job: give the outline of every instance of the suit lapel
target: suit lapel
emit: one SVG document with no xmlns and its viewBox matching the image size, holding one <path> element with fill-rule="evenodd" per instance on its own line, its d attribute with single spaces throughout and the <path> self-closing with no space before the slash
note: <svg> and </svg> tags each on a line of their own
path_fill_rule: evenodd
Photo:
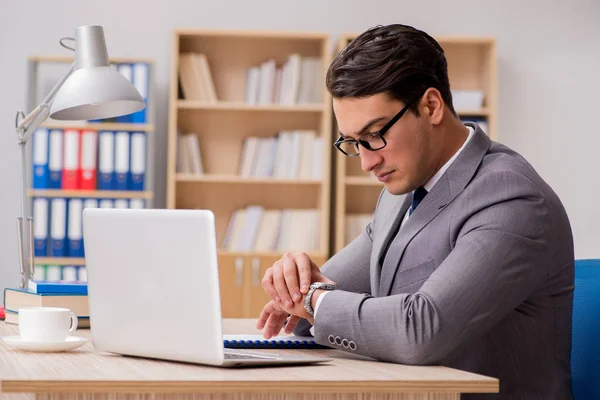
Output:
<svg viewBox="0 0 600 400">
<path fill-rule="evenodd" d="M 393 205 L 388 213 L 384 216 L 382 216 L 384 225 L 379 232 L 385 232 L 385 234 L 376 236 L 373 244 L 373 248 L 370 265 L 371 265 L 371 273 L 370 273 L 372 293 L 375 297 L 377 295 L 380 281 L 380 277 L 381 265 L 380 260 L 387 245 L 394 237 L 405 214 L 412 202 L 412 194 L 405 196 L 401 196 Z"/>
<path fill-rule="evenodd" d="M 421 202 L 419 206 L 408 219 L 391 243 L 385 257 L 379 278 L 379 284 L 374 286 L 372 281 L 372 287 L 378 287 L 377 296 L 389 296 L 393 280 L 405 250 L 410 241 L 448 205 L 466 186 L 473 176 L 490 146 L 491 142 L 487 135 L 476 126 L 466 123 L 475 129 L 475 135 L 448 169 Z M 386 242 L 397 230 L 397 226 L 394 222 L 395 228 L 386 233 Z M 407 196 L 408 205 L 412 200 L 412 196 Z M 377 255 L 378 262 L 381 255 Z M 401 216 L 398 223 L 402 220 Z"/>
</svg>

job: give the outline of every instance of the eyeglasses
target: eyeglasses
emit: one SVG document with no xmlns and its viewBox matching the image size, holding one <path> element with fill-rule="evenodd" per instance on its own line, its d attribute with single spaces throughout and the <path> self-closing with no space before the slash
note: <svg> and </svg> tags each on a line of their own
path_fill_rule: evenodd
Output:
<svg viewBox="0 0 600 400">
<path fill-rule="evenodd" d="M 385 147 L 387 143 L 383 136 L 407 111 L 414 101 L 412 101 L 400 110 L 381 130 L 363 135 L 357 139 L 345 139 L 340 136 L 333 145 L 346 156 L 353 157 L 359 155 L 359 144 L 369 151 L 374 151 L 379 150 Z"/>
</svg>

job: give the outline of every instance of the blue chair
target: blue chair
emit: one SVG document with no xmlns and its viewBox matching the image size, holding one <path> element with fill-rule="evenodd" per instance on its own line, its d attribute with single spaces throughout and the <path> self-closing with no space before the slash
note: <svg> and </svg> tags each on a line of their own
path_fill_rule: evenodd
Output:
<svg viewBox="0 0 600 400">
<path fill-rule="evenodd" d="M 572 324 L 572 352 L 571 357 L 572 379 L 572 392 L 575 400 L 600 399 L 600 259 L 584 259 L 575 261 L 575 283 Z"/>
</svg>

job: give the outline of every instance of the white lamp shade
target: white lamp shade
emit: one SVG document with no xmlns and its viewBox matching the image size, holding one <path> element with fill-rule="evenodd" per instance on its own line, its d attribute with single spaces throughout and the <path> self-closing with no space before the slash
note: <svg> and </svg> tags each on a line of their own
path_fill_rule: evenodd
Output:
<svg viewBox="0 0 600 400">
<path fill-rule="evenodd" d="M 116 69 L 109 66 L 98 66 L 100 67 L 82 68 L 74 71 L 59 90 L 51 106 L 50 117 L 56 120 L 86 120 L 110 118 L 134 113 L 145 108 L 145 102 L 135 87 L 120 73 Z"/>
</svg>

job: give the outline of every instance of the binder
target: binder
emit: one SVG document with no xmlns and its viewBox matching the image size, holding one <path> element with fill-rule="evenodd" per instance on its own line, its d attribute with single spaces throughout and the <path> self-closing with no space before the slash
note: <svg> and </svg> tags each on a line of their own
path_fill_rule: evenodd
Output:
<svg viewBox="0 0 600 400">
<path fill-rule="evenodd" d="M 49 176 L 48 189 L 60 189 L 62 182 L 63 150 L 63 132 L 59 129 L 55 129 L 50 131 L 49 148 Z"/>
<path fill-rule="evenodd" d="M 98 190 L 114 190 L 114 168 L 115 148 L 114 144 L 115 140 L 114 132 L 110 131 L 100 131 L 98 137 L 99 154 L 98 169 L 98 183 L 97 181 Z"/>
<path fill-rule="evenodd" d="M 99 208 L 108 209 L 114 208 L 114 200 L 112 199 L 100 199 L 99 202 Z"/>
<path fill-rule="evenodd" d="M 329 347 L 321 345 L 315 342 L 314 338 L 309 336 L 290 336 L 280 335 L 267 340 L 261 335 L 249 335 L 231 334 L 229 335 L 223 335 L 224 346 L 225 348 L 262 349 L 328 349 Z"/>
<path fill-rule="evenodd" d="M 136 191 L 144 191 L 144 186 L 146 166 L 146 136 L 145 132 L 132 132 L 131 137 L 131 158 L 130 162 L 131 176 L 130 189 Z"/>
<path fill-rule="evenodd" d="M 79 181 L 79 152 L 80 154 L 79 145 L 80 134 L 79 130 L 70 129 L 66 129 L 63 134 L 64 148 L 64 161 L 62 175 L 62 189 L 67 190 L 76 190 L 80 188 Z"/>
<path fill-rule="evenodd" d="M 129 208 L 134 209 L 145 209 L 145 199 L 135 198 L 129 200 Z"/>
<path fill-rule="evenodd" d="M 115 175 L 115 190 L 128 190 L 130 187 L 129 183 L 130 169 L 130 136 L 129 132 L 123 131 L 118 131 L 115 136 L 115 161 L 114 165 Z"/>
<path fill-rule="evenodd" d="M 132 65 L 128 63 L 117 63 L 117 69 L 127 80 L 133 84 L 133 72 Z M 131 114 L 124 115 L 116 117 L 116 122 L 121 123 L 128 123 L 132 122 Z"/>
<path fill-rule="evenodd" d="M 47 128 L 40 128 L 34 132 L 32 139 L 33 143 L 33 189 L 47 189 L 49 181 L 49 167 L 48 163 L 49 151 L 49 133 Z"/>
<path fill-rule="evenodd" d="M 148 102 L 149 88 L 149 65 L 146 63 L 138 62 L 133 64 L 133 84 L 140 94 L 147 106 Z M 146 108 L 130 115 L 131 122 L 136 123 L 147 123 L 147 115 Z"/>
<path fill-rule="evenodd" d="M 48 221 L 49 217 L 48 208 L 48 198 L 33 198 L 33 217 L 34 223 L 33 227 L 34 241 L 34 257 L 45 257 L 48 253 L 47 245 L 48 237 Z"/>
<path fill-rule="evenodd" d="M 68 200 L 68 230 L 67 239 L 68 246 L 67 253 L 69 257 L 84 257 L 83 248 L 82 219 L 83 203 L 82 199 L 76 198 Z"/>
<path fill-rule="evenodd" d="M 97 132 L 92 130 L 82 130 L 80 142 L 81 142 L 80 161 L 80 178 L 79 176 L 80 188 L 83 190 L 96 190 L 97 184 L 97 149 L 98 145 Z"/>
<path fill-rule="evenodd" d="M 53 198 L 51 201 L 50 235 L 50 257 L 66 257 L 66 222 L 67 210 L 66 199 L 62 198 Z"/>
<path fill-rule="evenodd" d="M 98 199 L 88 198 L 83 201 L 83 209 L 88 208 L 97 208 L 99 207 L 98 203 Z M 82 253 L 81 257 L 85 257 L 85 243 L 82 237 Z M 79 270 L 78 273 L 79 275 Z"/>
<path fill-rule="evenodd" d="M 129 200 L 127 199 L 120 198 L 114 200 L 114 208 L 121 209 L 129 209 Z"/>
</svg>

